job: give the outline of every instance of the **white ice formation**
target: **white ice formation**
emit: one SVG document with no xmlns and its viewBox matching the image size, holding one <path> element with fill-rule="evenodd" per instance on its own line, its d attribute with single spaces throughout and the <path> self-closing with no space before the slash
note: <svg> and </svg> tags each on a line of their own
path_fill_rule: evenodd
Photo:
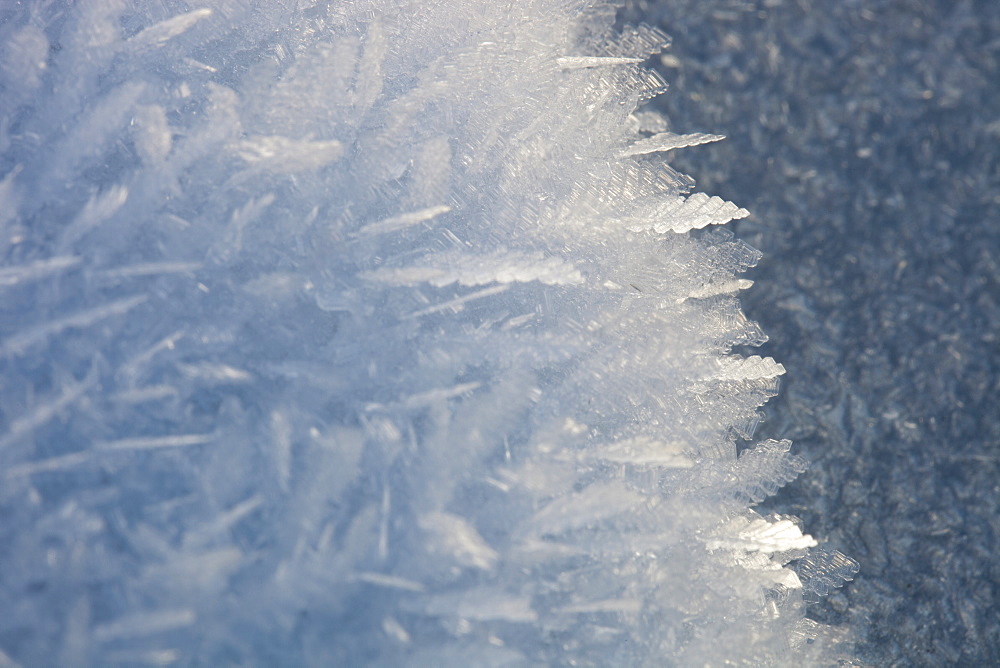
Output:
<svg viewBox="0 0 1000 668">
<path fill-rule="evenodd" d="M 227 0 L 222 3 L 28 0 L 0 5 L 0 663 L 25 665 L 309 665 L 531 666 L 544 665 L 796 665 L 836 661 L 843 633 L 804 618 L 803 591 L 823 594 L 853 574 L 854 562 L 816 546 L 792 518 L 760 515 L 750 508 L 805 469 L 786 441 L 765 441 L 737 453 L 784 370 L 774 360 L 734 355 L 731 347 L 761 343 L 763 333 L 742 315 L 734 294 L 750 284 L 736 275 L 759 260 L 757 252 L 714 226 L 748 214 L 728 201 L 689 192 L 693 182 L 668 166 L 666 151 L 716 140 L 714 135 L 672 133 L 662 117 L 642 106 L 667 86 L 643 61 L 668 43 L 662 32 L 645 26 L 614 30 L 615 7 L 595 0 Z"/>
</svg>

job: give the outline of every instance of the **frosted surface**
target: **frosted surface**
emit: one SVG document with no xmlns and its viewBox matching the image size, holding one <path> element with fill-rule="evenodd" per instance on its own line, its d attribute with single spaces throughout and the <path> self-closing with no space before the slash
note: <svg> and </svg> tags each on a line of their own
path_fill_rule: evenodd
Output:
<svg viewBox="0 0 1000 668">
<path fill-rule="evenodd" d="M 812 462 L 809 470 L 760 507 L 798 514 L 811 534 L 861 563 L 856 580 L 810 607 L 810 616 L 832 623 L 848 623 L 858 631 L 858 657 L 863 665 L 1000 665 L 1000 450 L 1000 298 L 1000 181 L 997 146 L 1000 129 L 1000 4 L 989 0 L 872 0 L 867 2 L 674 0 L 668 3 L 633 3 L 642 10 L 625 17 L 658 25 L 675 38 L 662 69 L 673 87 L 653 103 L 678 127 L 726 134 L 727 140 L 702 149 L 675 152 L 674 166 L 695 176 L 707 192 L 736 201 L 754 214 L 733 226 L 738 235 L 767 253 L 740 299 L 771 337 L 764 350 L 788 369 L 758 436 L 794 439 L 793 450 Z"/>
<path fill-rule="evenodd" d="M 750 441 L 785 368 L 770 358 L 731 352 L 765 340 L 734 298 L 760 254 L 718 226 L 748 213 L 723 199 L 691 192 L 692 180 L 668 166 L 668 151 L 719 139 L 670 124 L 644 104 L 666 90 L 665 78 L 642 64 L 669 42 L 660 30 L 644 25 L 614 30 L 615 8 L 588 2 L 587 1 L 242 3 L 196 8 L 182 3 L 29 3 L 0 10 L 0 369 L 0 599 L 0 652 L 22 665 L 685 665 L 830 663 L 849 651 L 844 630 L 804 619 L 803 592 L 822 594 L 853 576 L 857 564 L 838 552 L 822 551 L 796 519 L 751 509 L 805 469 L 787 440 Z"/>
</svg>

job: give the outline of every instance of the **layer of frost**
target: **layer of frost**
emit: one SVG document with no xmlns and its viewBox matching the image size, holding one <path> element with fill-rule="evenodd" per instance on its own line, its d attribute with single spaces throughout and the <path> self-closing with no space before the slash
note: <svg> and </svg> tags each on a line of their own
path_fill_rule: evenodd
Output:
<svg viewBox="0 0 1000 668">
<path fill-rule="evenodd" d="M 772 360 L 731 355 L 730 347 L 764 340 L 732 296 L 750 282 L 735 277 L 760 255 L 720 230 L 691 232 L 748 214 L 722 199 L 689 193 L 691 180 L 669 168 L 667 151 L 720 139 L 716 135 L 678 134 L 642 104 L 665 90 L 664 80 L 641 64 L 668 41 L 653 27 L 614 29 L 614 7 L 588 0 L 255 2 L 35 2 L 0 7 L 0 603 L 0 661 L 32 665 L 758 665 L 834 661 L 841 632 L 805 620 L 802 590 L 823 594 L 852 576 L 857 566 L 837 552 L 807 551 L 816 544 L 790 517 L 761 517 L 750 508 L 804 469 L 785 440 L 751 445 L 737 458 L 737 439 L 749 439 L 783 368 Z"/>
</svg>

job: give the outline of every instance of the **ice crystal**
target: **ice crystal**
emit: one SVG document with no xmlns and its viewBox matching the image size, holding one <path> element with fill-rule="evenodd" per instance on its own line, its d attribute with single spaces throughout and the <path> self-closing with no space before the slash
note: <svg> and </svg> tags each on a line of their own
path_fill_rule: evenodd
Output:
<svg viewBox="0 0 1000 668">
<path fill-rule="evenodd" d="M 816 542 L 787 517 L 761 517 L 749 508 L 804 469 L 785 441 L 766 441 L 736 457 L 738 439 L 750 437 L 784 367 L 770 359 L 733 356 L 730 348 L 764 340 L 733 297 L 750 282 L 736 277 L 760 255 L 724 232 L 694 231 L 748 215 L 734 204 L 689 190 L 693 182 L 668 166 L 666 152 L 718 139 L 717 135 L 674 133 L 664 117 L 640 105 L 666 90 L 663 78 L 642 64 L 669 41 L 648 25 L 614 30 L 614 7 L 588 0 L 243 2 L 203 8 L 180 2 L 39 2 L 0 8 L 0 373 L 1 657 L 27 665 L 530 665 L 797 664 L 835 658 L 837 633 L 803 618 L 802 587 L 821 594 L 854 574 L 843 558 L 807 557 Z"/>
</svg>

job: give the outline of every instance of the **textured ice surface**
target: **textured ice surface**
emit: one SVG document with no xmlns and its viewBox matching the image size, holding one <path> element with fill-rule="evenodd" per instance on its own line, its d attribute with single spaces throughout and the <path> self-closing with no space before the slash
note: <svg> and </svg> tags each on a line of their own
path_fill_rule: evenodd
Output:
<svg viewBox="0 0 1000 668">
<path fill-rule="evenodd" d="M 734 299 L 760 254 L 720 229 L 698 231 L 748 214 L 722 199 L 689 193 L 692 181 L 667 165 L 665 151 L 718 139 L 711 135 L 674 133 L 661 115 L 640 106 L 665 90 L 664 78 L 641 64 L 668 42 L 655 27 L 613 29 L 615 8 L 578 0 L 359 2 L 230 3 L 211 9 L 179 3 L 28 3 L 0 10 L 0 309 L 0 601 L 0 651 L 19 664 L 539 665 L 790 664 L 834 661 L 843 651 L 841 630 L 804 619 L 803 590 L 821 594 L 853 575 L 855 564 L 838 553 L 821 551 L 794 519 L 750 509 L 805 468 L 786 440 L 736 447 L 751 436 L 784 368 L 769 358 L 735 355 L 730 349 L 765 339 Z"/>
<path fill-rule="evenodd" d="M 636 2 L 643 12 L 625 17 L 658 25 L 675 38 L 664 71 L 673 88 L 654 102 L 678 128 L 726 133 L 728 139 L 705 150 L 685 150 L 672 157 L 677 167 L 694 174 L 706 191 L 739 202 L 754 214 L 734 226 L 738 235 L 763 249 L 768 257 L 753 274 L 757 285 L 740 298 L 771 336 L 765 350 L 789 369 L 759 435 L 794 439 L 794 449 L 813 463 L 806 473 L 761 507 L 799 515 L 810 533 L 862 563 L 858 579 L 810 608 L 815 619 L 852 625 L 859 631 L 858 656 L 863 665 L 1000 666 L 1000 409 L 1000 175 L 997 146 L 1000 129 L 1000 5 L 992 0 L 875 0 L 835 3 L 822 0 L 674 0 L 664 3 Z"/>
</svg>

